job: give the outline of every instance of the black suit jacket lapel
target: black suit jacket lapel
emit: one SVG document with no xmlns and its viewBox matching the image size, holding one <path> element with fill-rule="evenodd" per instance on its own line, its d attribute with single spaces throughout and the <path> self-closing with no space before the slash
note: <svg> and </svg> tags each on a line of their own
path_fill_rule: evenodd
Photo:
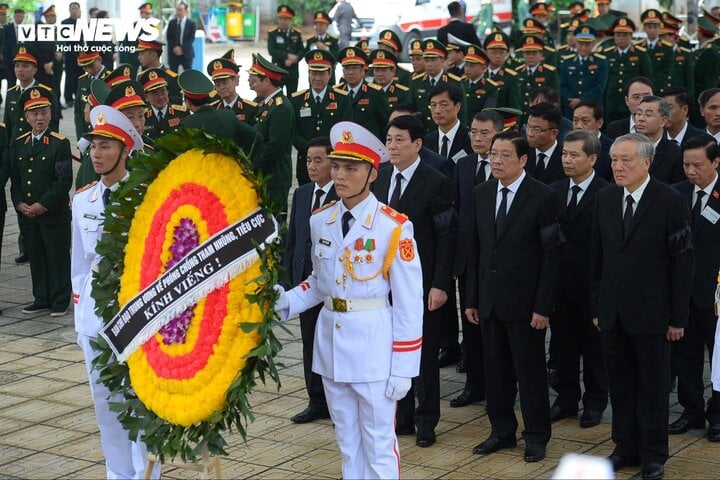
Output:
<svg viewBox="0 0 720 480">
<path fill-rule="evenodd" d="M 720 179 L 719 177 L 713 188 L 713 192 L 708 199 L 705 208 L 709 207 L 716 211 L 720 213 L 720 199 L 713 196 L 717 193 L 720 194 L 719 187 L 720 189 Z M 702 217 L 702 214 L 694 227 L 694 231 L 697 235 L 702 230 L 704 226 L 708 221 Z M 692 200 L 694 188 L 691 183 L 690 194 L 690 203 L 692 206 Z"/>
<path fill-rule="evenodd" d="M 426 168 L 432 168 L 420 163 L 402 194 L 399 201 L 398 208 L 399 211 L 405 213 L 408 205 L 412 199 L 417 198 L 417 195 L 424 185 L 427 172 Z"/>
<path fill-rule="evenodd" d="M 510 226 L 518 214 L 529 197 L 530 181 L 529 177 L 526 173 L 526 176 L 521 183 L 513 199 L 507 214 L 504 230 L 496 237 L 496 242 L 500 240 L 505 233 L 509 230 Z M 497 201 L 497 191 L 495 196 Z"/>
<path fill-rule="evenodd" d="M 587 208 L 591 201 L 594 197 L 595 192 L 600 189 L 600 177 L 596 174 L 595 178 L 591 182 L 586 190 L 583 194 L 578 204 L 573 213 L 573 218 L 577 217 L 578 214 L 586 208 Z"/>
<path fill-rule="evenodd" d="M 375 183 L 375 188 L 373 188 L 373 192 L 378 200 L 383 203 L 388 204 L 389 197 L 389 193 L 390 179 L 394 170 L 391 168 L 385 168 L 386 172 L 381 172 L 377 179 Z"/>
<path fill-rule="evenodd" d="M 623 244 L 630 238 L 643 216 L 645 215 L 657 192 L 657 181 L 651 177 L 650 181 L 647 186 L 635 211 L 630 226 L 630 231 L 625 236 Z"/>
</svg>

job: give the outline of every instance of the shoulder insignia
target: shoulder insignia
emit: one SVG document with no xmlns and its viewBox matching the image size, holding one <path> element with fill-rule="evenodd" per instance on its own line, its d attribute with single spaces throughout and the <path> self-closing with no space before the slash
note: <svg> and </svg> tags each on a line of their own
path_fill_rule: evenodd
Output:
<svg viewBox="0 0 720 480">
<path fill-rule="evenodd" d="M 504 71 L 510 75 L 512 76 L 516 76 L 517 74 L 518 73 L 514 70 L 509 68 L 505 68 Z"/>
<path fill-rule="evenodd" d="M 526 70 L 527 66 L 526 64 L 523 64 L 519 66 L 514 70 L 518 73 L 520 73 Z"/>
<path fill-rule="evenodd" d="M 451 79 L 455 81 L 460 82 L 462 81 L 462 78 L 456 75 L 451 73 L 447 73 L 447 76 Z"/>
<path fill-rule="evenodd" d="M 278 31 L 278 27 L 276 26 L 272 28 L 268 31 L 270 32 L 274 32 Z"/>
<path fill-rule="evenodd" d="M 632 42 L 632 43 L 637 46 L 639 45 L 643 45 L 645 44 L 645 40 L 643 39 L 635 41 Z"/>
<path fill-rule="evenodd" d="M 378 91 L 382 89 L 383 88 L 379 85 L 371 82 L 368 82 L 367 85 L 371 88 Z"/>
<path fill-rule="evenodd" d="M 566 22 L 567 23 L 562 23 L 560 26 L 560 28 L 564 29 L 568 28 L 570 24 Z"/>
<path fill-rule="evenodd" d="M 329 38 L 336 39 L 340 38 L 338 36 L 331 34 L 328 33 L 328 34 L 325 35 Z"/>
<path fill-rule="evenodd" d="M 14 90 L 19 89 L 19 84 L 18 86 L 17 84 L 7 89 L 7 92 L 13 91 Z"/>
<path fill-rule="evenodd" d="M 644 47 L 640 45 L 635 45 L 637 46 L 633 47 L 642 52 L 647 52 L 647 48 Z"/>
<path fill-rule="evenodd" d="M 242 99 L 243 103 L 248 104 L 246 105 L 250 106 L 257 109 L 258 105 L 256 102 L 250 100 L 244 99 Z"/>
<path fill-rule="evenodd" d="M 38 83 L 38 86 L 40 86 L 51 91 L 54 89 L 50 86 L 40 83 Z"/>
<path fill-rule="evenodd" d="M 338 86 L 334 86 L 333 89 L 334 92 L 340 94 L 344 96 L 346 96 L 349 94 L 348 91 L 344 90 Z"/>
<path fill-rule="evenodd" d="M 16 140 L 19 140 L 29 136 L 32 132 L 30 131 L 22 135 L 18 136 Z"/>
<path fill-rule="evenodd" d="M 672 47 L 673 45 L 673 44 L 665 40 L 661 40 L 661 44 L 662 44 L 668 47 Z"/>
<path fill-rule="evenodd" d="M 556 69 L 556 67 L 550 64 L 544 63 L 543 66 L 543 68 L 549 71 L 555 71 Z"/>
<path fill-rule="evenodd" d="M 565 55 L 562 56 L 563 61 L 564 60 L 567 60 L 575 57 L 576 56 L 573 52 L 573 54 Z"/>
<path fill-rule="evenodd" d="M 420 80 L 424 78 L 425 73 L 417 73 L 412 76 L 412 80 Z M 16 88 L 18 87 L 14 87 L 12 88 Z"/>
<path fill-rule="evenodd" d="M 281 97 L 277 97 L 275 103 L 278 107 L 279 106 L 283 105 L 283 98 Z"/>
<path fill-rule="evenodd" d="M 90 75 L 86 72 L 84 73 L 78 77 L 78 80 L 89 76 Z"/>
<path fill-rule="evenodd" d="M 185 112 L 187 111 L 187 107 L 184 105 L 180 105 L 172 104 L 172 108 L 177 111 Z"/>
<path fill-rule="evenodd" d="M 545 46 L 544 49 L 544 50 L 549 52 L 554 53 L 556 52 L 556 49 L 549 46 Z"/>
<path fill-rule="evenodd" d="M 0 122 L 0 128 L 6 128 L 6 124 L 4 122 Z"/>
<path fill-rule="evenodd" d="M 52 132 L 48 133 L 53 137 L 60 140 L 65 140 L 67 137 L 59 133 L 50 131 Z"/>
<path fill-rule="evenodd" d="M 320 207 L 312 212 L 312 215 L 316 214 L 336 204 L 337 202 L 337 200 L 332 200 L 332 201 Z"/>
<path fill-rule="evenodd" d="M 75 194 L 78 194 L 91 188 L 97 185 L 98 181 L 95 181 L 91 183 L 80 188 L 75 191 Z"/>
<path fill-rule="evenodd" d="M 493 80 L 489 78 L 486 78 L 486 83 L 490 84 L 492 86 L 497 87 L 498 85 L 498 83 Z"/>
<path fill-rule="evenodd" d="M 679 47 L 679 50 L 685 53 L 691 53 L 691 50 L 686 47 L 681 47 L 683 46 Z"/>
<path fill-rule="evenodd" d="M 308 92 L 308 89 L 304 89 L 306 90 L 297 91 L 291 94 L 291 97 L 294 98 L 298 96 L 303 95 L 307 92 Z"/>
<path fill-rule="evenodd" d="M 298 33 L 302 33 L 302 31 L 294 27 L 293 26 L 292 30 Z"/>
<path fill-rule="evenodd" d="M 169 76 L 174 78 L 177 77 L 178 74 L 172 70 L 170 69 L 165 69 L 165 71 Z"/>
<path fill-rule="evenodd" d="M 386 204 L 381 207 L 381 212 L 399 224 L 402 224 L 409 219 L 407 216 L 395 210 Z"/>
<path fill-rule="evenodd" d="M 556 46 L 556 50 L 567 50 L 569 48 L 567 44 L 564 44 L 557 47 Z"/>
<path fill-rule="evenodd" d="M 404 85 L 396 83 L 396 84 L 392 85 L 396 88 L 402 91 L 409 91 L 410 89 L 410 88 Z"/>
<path fill-rule="evenodd" d="M 594 56 L 601 59 L 606 59 L 606 56 L 602 54 L 597 53 L 593 53 Z"/>
<path fill-rule="evenodd" d="M 615 46 L 611 46 L 606 48 L 602 51 L 606 52 L 610 52 L 614 50 L 615 50 L 616 47 Z"/>
</svg>

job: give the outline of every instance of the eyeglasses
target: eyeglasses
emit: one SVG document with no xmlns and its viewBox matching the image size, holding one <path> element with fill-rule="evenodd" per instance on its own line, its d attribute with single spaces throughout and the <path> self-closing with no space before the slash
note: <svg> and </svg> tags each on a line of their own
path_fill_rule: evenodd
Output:
<svg viewBox="0 0 720 480">
<path fill-rule="evenodd" d="M 539 135 L 553 129 L 554 128 L 548 128 L 542 129 L 538 127 L 529 127 L 529 125 L 526 129 L 527 133 L 530 134 L 535 135 Z"/>
</svg>

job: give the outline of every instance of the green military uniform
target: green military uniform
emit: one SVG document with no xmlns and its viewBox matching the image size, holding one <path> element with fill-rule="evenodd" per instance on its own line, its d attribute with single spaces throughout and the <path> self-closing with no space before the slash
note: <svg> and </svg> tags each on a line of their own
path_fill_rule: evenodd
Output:
<svg viewBox="0 0 720 480">
<path fill-rule="evenodd" d="M 378 49 L 389 51 L 393 53 L 398 58 L 402 52 L 402 43 L 398 35 L 391 30 L 384 30 L 378 33 Z M 395 82 L 410 88 L 412 84 L 412 79 L 413 73 L 398 65 L 396 67 Z"/>
<path fill-rule="evenodd" d="M 324 35 L 321 36 L 315 35 L 306 40 L 305 49 L 305 54 L 311 51 L 320 49 L 328 52 L 332 54 L 333 58 L 337 58 L 340 49 L 338 37 L 330 34 L 326 31 Z M 316 11 L 314 14 L 314 24 L 324 24 L 328 26 L 332 23 L 326 12 L 322 11 Z M 334 66 L 331 70 L 331 77 L 329 83 L 331 86 L 336 84 Z"/>
<path fill-rule="evenodd" d="M 636 45 L 645 48 L 650 58 L 652 73 L 651 79 L 656 87 L 664 83 L 671 72 L 673 55 L 673 45 L 658 38 L 651 46 L 647 38 L 636 43 Z M 655 24 L 662 25 L 662 15 L 658 10 L 652 9 L 648 9 L 641 14 L 641 21 L 643 25 L 648 24 Z"/>
<path fill-rule="evenodd" d="M 242 98 L 236 94 L 235 98 L 229 103 L 218 96 L 218 101 L 212 105 L 218 109 L 222 109 L 231 111 L 236 115 L 237 119 L 250 125 L 254 125 L 258 107 L 257 103 Z M 214 82 L 220 80 L 231 78 L 238 78 L 239 68 L 234 59 L 234 50 L 230 49 L 221 57 L 213 60 L 208 63 L 207 72 Z"/>
<path fill-rule="evenodd" d="M 695 91 L 698 95 L 703 91 L 709 88 L 714 88 L 718 87 L 718 76 L 720 73 L 720 51 L 717 46 L 712 40 L 708 40 L 697 49 L 694 53 L 694 61 Z M 708 36 L 713 35 L 718 29 L 708 20 L 702 16 L 698 21 L 698 30 L 703 30 Z"/>
<path fill-rule="evenodd" d="M 666 81 L 656 86 L 659 92 L 672 87 L 681 86 L 687 89 L 691 98 L 695 98 L 695 76 L 694 65 L 695 59 L 692 51 L 688 48 L 678 45 L 674 45 L 674 50 L 673 59 L 671 63 L 671 69 Z"/>
<path fill-rule="evenodd" d="M 297 89 L 299 77 L 299 73 L 298 62 L 286 67 L 285 63 L 289 54 L 293 54 L 303 58 L 304 52 L 304 47 L 300 30 L 291 27 L 285 31 L 281 31 L 276 27 L 268 31 L 268 38 L 267 42 L 269 54 L 273 63 L 288 72 L 284 79 L 284 82 L 287 95 L 294 93 Z M 277 8 L 278 16 L 287 16 L 294 17 L 295 12 L 289 7 L 283 5 Z"/>
<path fill-rule="evenodd" d="M 171 102 L 178 103 L 182 103 L 182 95 L 177 82 L 177 73 L 161 64 L 157 67 L 158 68 L 164 71 L 166 75 L 167 86 Z M 157 52 L 158 58 L 159 60 L 162 56 L 163 48 L 164 44 L 158 41 L 148 41 L 140 40 L 137 45 L 136 52 L 140 52 L 149 50 Z M 129 63 L 134 72 L 139 70 L 136 63 Z M 151 68 L 147 68 L 148 71 Z"/>
<path fill-rule="evenodd" d="M 23 92 L 19 84 L 12 87 L 7 90 L 4 120 L 10 138 L 14 139 L 26 133 L 31 129 L 25 118 L 20 99 Z M 23 91 L 26 91 L 32 87 L 38 87 L 46 90 L 48 95 L 52 102 L 51 109 L 51 114 L 50 129 L 54 131 L 59 127 L 59 122 L 60 112 L 59 101 L 54 91 L 49 86 L 34 82 Z"/>
<path fill-rule="evenodd" d="M 386 88 L 381 88 L 381 92 L 384 93 L 388 104 L 388 108 L 391 113 L 397 105 L 406 104 L 412 104 L 412 96 L 409 88 L 393 80 Z"/>
<path fill-rule="evenodd" d="M 389 84 L 383 85 L 376 80 L 375 82 L 381 87 L 381 91 L 385 96 L 388 103 L 388 107 L 390 112 L 399 104 L 412 104 L 412 96 L 409 87 L 399 83 L 398 79 L 396 74 Z M 374 75 L 376 68 L 383 72 L 383 69 L 394 68 L 396 73 L 398 68 L 396 55 L 391 51 L 384 49 L 379 49 L 371 52 L 369 59 Z"/>
<path fill-rule="evenodd" d="M 152 107 L 147 108 L 144 135 L 148 137 L 154 141 L 168 133 L 172 132 L 178 129 L 181 123 L 190 113 L 185 105 L 168 105 L 166 113 L 159 119 Z"/>
<path fill-rule="evenodd" d="M 488 78 L 483 74 L 478 78 L 473 81 L 467 74 L 463 79 L 463 88 L 465 92 L 465 98 L 467 109 L 467 118 L 470 123 L 474 116 L 485 108 L 497 106 L 497 84 Z M 463 47 L 465 55 L 466 66 L 472 64 L 478 64 L 486 66 L 489 64 L 489 59 L 480 46 L 471 44 Z"/>
<path fill-rule="evenodd" d="M 592 52 L 582 63 L 579 54 L 568 55 L 560 65 L 560 92 L 563 115 L 567 118 L 571 117 L 572 110 L 569 105 L 569 99 L 574 98 L 595 100 L 602 105 L 604 102 L 608 76 L 608 64 L 604 55 Z M 575 30 L 575 37 L 582 42 L 592 42 L 596 37 L 596 32 L 592 27 L 584 25 Z"/>
<path fill-rule="evenodd" d="M 78 79 L 77 88 L 74 103 L 74 121 L 76 134 L 76 138 L 80 138 L 85 133 L 90 130 L 90 125 L 85 122 L 84 111 L 85 105 L 87 98 L 90 94 L 90 86 L 94 77 L 103 80 L 112 72 L 104 68 L 101 63 L 101 72 L 96 76 L 91 76 L 86 72 L 81 75 Z M 80 54 L 77 61 L 79 66 L 82 67 L 90 64 L 97 60 L 99 63 L 100 59 L 100 55 L 96 52 L 92 54 Z"/>
<path fill-rule="evenodd" d="M 559 89 L 559 80 L 557 74 L 556 67 L 548 63 L 541 63 L 532 68 L 528 67 L 525 63 L 516 70 L 517 75 L 515 79 L 518 86 L 518 92 L 521 106 L 521 110 L 526 111 L 529 107 L 529 99 L 530 91 L 539 87 L 547 87 L 551 88 L 557 92 Z M 521 43 L 518 51 L 523 52 L 540 51 L 545 47 L 541 38 L 531 35 L 524 35 L 521 39 Z"/>
<path fill-rule="evenodd" d="M 517 80 L 517 72 L 505 64 L 493 72 L 490 64 L 485 76 L 497 84 L 497 105 L 515 109 L 520 107 L 521 103 L 519 90 Z M 502 32 L 495 32 L 485 38 L 484 45 L 485 50 L 494 49 L 509 50 L 509 38 Z"/>
<path fill-rule="evenodd" d="M 628 114 L 627 107 L 624 100 L 625 90 L 629 81 L 637 76 L 651 77 L 652 71 L 650 58 L 643 47 L 630 45 L 625 53 L 621 54 L 616 46 L 607 48 L 603 53 L 608 63 L 608 70 L 609 74 L 605 98 L 605 121 L 609 123 L 623 118 L 627 118 Z"/>
<path fill-rule="evenodd" d="M 226 105 L 222 99 L 214 106 L 219 110 L 228 110 L 234 113 L 237 119 L 246 123 L 251 126 L 255 124 L 256 119 L 259 106 L 256 102 L 237 96 L 233 102 L 227 105 Z"/>
<path fill-rule="evenodd" d="M 70 213 L 68 192 L 72 185 L 72 176 L 70 143 L 64 136 L 46 129 L 37 139 L 28 131 L 13 142 L 11 150 L 11 172 L 12 184 L 11 191 L 13 203 L 17 211 L 22 203 L 31 206 L 38 203 L 48 210 L 34 218 L 19 213 L 18 219 L 26 252 L 29 257 L 34 300 L 33 305 L 61 313 L 68 308 L 71 294 L 70 271 Z M 51 106 L 51 99 L 43 89 L 35 87 L 25 91 L 19 100 L 26 110 Z"/>
<path fill-rule="evenodd" d="M 533 18 L 528 18 L 523 21 L 522 34 L 515 45 L 515 56 L 509 55 L 505 67 L 517 70 L 524 62 L 521 55 L 524 41 L 528 35 L 537 39 L 542 45 L 543 54 L 545 63 L 555 66 L 557 66 L 557 50 L 551 46 L 555 44 L 547 39 L 548 31 L 541 22 Z"/>
</svg>

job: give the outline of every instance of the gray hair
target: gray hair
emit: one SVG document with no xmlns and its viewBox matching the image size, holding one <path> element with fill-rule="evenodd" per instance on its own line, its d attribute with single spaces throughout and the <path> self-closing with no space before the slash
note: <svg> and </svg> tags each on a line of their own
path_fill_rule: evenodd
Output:
<svg viewBox="0 0 720 480">
<path fill-rule="evenodd" d="M 664 98 L 657 96 L 653 95 L 649 95 L 644 97 L 640 103 L 657 103 L 659 106 L 659 111 L 662 116 L 669 117 L 671 112 L 671 109 L 668 103 Z"/>
<path fill-rule="evenodd" d="M 579 129 L 568 132 L 565 136 L 563 142 L 579 141 L 583 141 L 582 149 L 585 154 L 589 156 L 594 154 L 599 156 L 601 148 L 601 144 L 596 132 L 582 129 Z"/>
<path fill-rule="evenodd" d="M 649 138 L 642 134 L 638 133 L 629 133 L 615 139 L 610 149 L 611 157 L 617 144 L 624 142 L 636 142 L 636 153 L 641 158 L 649 158 L 651 163 L 653 159 L 655 151 L 654 144 Z"/>
<path fill-rule="evenodd" d="M 497 132 L 503 131 L 504 125 L 504 119 L 502 115 L 495 110 L 483 109 L 474 116 L 472 120 L 477 121 L 484 122 L 488 121 L 492 122 L 494 127 Z"/>
</svg>

